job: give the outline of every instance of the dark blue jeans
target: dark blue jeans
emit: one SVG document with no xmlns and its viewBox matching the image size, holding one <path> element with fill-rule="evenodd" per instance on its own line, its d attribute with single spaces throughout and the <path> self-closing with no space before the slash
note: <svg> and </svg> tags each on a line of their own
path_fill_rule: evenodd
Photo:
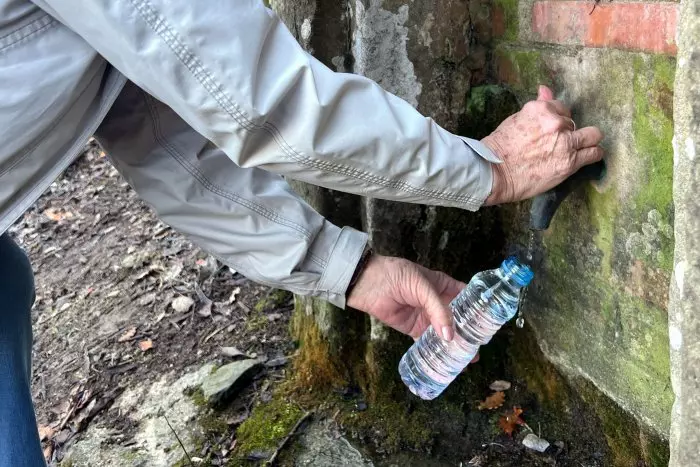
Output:
<svg viewBox="0 0 700 467">
<path fill-rule="evenodd" d="M 5 234 L 0 237 L 0 467 L 32 467 L 45 466 L 38 435 L 36 421 L 30 391 L 31 369 L 32 335 L 30 310 L 34 300 L 34 281 L 31 265 L 23 251 Z"/>
</svg>

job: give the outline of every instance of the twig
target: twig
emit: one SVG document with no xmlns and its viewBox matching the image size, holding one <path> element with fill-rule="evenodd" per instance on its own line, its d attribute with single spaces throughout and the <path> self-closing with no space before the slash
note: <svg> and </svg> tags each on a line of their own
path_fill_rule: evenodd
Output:
<svg viewBox="0 0 700 467">
<path fill-rule="evenodd" d="M 163 415 L 164 420 L 165 418 L 166 423 L 176 438 L 186 457 L 191 467 L 195 467 L 194 466 L 193 462 L 184 445 L 178 435 L 169 422 L 169 421 L 165 415 Z"/>
<path fill-rule="evenodd" d="M 313 412 L 306 412 L 297 422 L 285 438 L 280 443 L 275 451 L 266 464 L 272 466 L 276 460 L 281 451 L 286 445 L 289 441 L 296 433 L 304 422 L 313 415 Z"/>
</svg>

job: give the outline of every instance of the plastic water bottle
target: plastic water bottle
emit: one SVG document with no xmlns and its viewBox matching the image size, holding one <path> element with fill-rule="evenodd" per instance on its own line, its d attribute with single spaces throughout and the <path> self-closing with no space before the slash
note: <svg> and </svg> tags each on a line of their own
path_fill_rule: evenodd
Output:
<svg viewBox="0 0 700 467">
<path fill-rule="evenodd" d="M 521 263 L 514 257 L 509 257 L 496 269 L 480 272 L 473 277 L 470 282 L 450 304 L 454 316 L 456 331 L 453 341 L 446 342 L 438 336 L 431 325 L 402 358 L 399 365 L 399 371 L 403 381 L 413 393 L 423 399 L 431 400 L 437 397 L 463 370 L 476 355 L 480 346 L 489 342 L 491 338 L 502 326 L 515 315 L 521 290 L 529 284 L 533 277 L 533 273 L 527 265 Z"/>
</svg>

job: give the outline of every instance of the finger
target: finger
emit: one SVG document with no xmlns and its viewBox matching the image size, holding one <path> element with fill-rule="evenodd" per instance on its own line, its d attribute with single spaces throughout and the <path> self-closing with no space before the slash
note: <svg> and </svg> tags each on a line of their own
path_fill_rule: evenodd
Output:
<svg viewBox="0 0 700 467">
<path fill-rule="evenodd" d="M 417 297 L 420 305 L 425 311 L 429 319 L 431 324 L 437 333 L 443 340 L 450 341 L 453 339 L 454 333 L 452 312 L 449 307 L 442 303 L 438 294 L 430 282 L 426 278 L 424 286 L 421 289 L 420 295 Z"/>
<path fill-rule="evenodd" d="M 590 147 L 581 149 L 576 152 L 576 156 L 575 165 L 577 170 L 582 167 L 599 161 L 603 159 L 604 153 L 603 149 L 599 147 Z"/>
<path fill-rule="evenodd" d="M 571 118 L 571 112 L 569 108 L 565 104 L 560 101 L 556 100 L 552 100 L 547 103 L 551 106 L 551 110 L 559 115 L 569 118 Z"/>
<path fill-rule="evenodd" d="M 574 124 L 572 119 L 567 117 L 561 116 L 557 114 L 552 113 L 542 117 L 541 122 L 541 126 L 542 130 L 546 133 L 555 133 L 563 131 L 569 131 L 573 133 L 574 128 Z"/>
<path fill-rule="evenodd" d="M 433 285 L 439 295 L 446 296 L 453 298 L 466 286 L 466 284 L 453 278 L 447 274 L 441 271 L 431 270 L 426 270 L 426 276 Z"/>
<path fill-rule="evenodd" d="M 542 85 L 540 85 L 538 89 L 538 96 L 537 100 L 544 101 L 550 101 L 554 99 L 554 94 L 552 90 L 546 86 Z"/>
<path fill-rule="evenodd" d="M 571 135 L 573 143 L 573 149 L 580 149 L 598 146 L 604 137 L 603 133 L 596 127 L 586 127 L 575 131 Z"/>
</svg>

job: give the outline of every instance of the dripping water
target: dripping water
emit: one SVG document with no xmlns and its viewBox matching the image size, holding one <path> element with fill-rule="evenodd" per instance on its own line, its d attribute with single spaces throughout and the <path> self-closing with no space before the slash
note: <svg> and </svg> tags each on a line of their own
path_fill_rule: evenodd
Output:
<svg viewBox="0 0 700 467">
<path fill-rule="evenodd" d="M 523 328 L 525 322 L 523 314 L 523 305 L 528 289 L 524 288 L 521 293 L 518 303 L 516 326 L 519 328 Z M 533 256 L 534 252 L 535 242 L 535 231 L 530 229 L 528 244 L 525 258 L 527 263 L 532 267 Z"/>
</svg>

